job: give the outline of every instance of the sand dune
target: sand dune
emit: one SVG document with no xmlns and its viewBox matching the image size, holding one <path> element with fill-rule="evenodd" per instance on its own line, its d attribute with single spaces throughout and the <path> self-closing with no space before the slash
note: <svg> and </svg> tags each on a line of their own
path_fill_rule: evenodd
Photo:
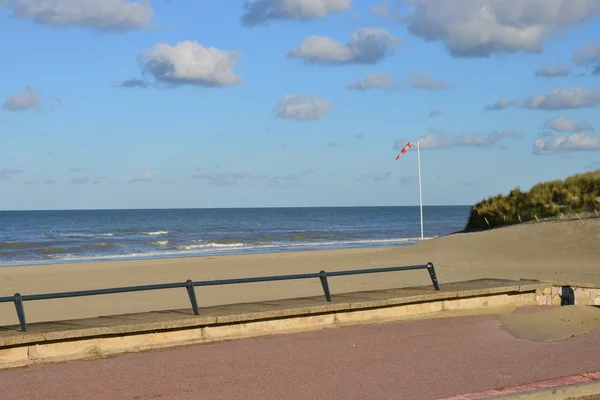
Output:
<svg viewBox="0 0 600 400">
<path fill-rule="evenodd" d="M 521 278 L 600 283 L 600 218 L 577 221 L 531 223 L 482 232 L 455 234 L 404 247 L 319 251 L 165 259 L 155 260 L 98 262 L 0 268 L 0 295 L 5 296 L 19 292 L 24 294 L 178 281 L 189 279 L 198 280 L 308 272 L 401 265 L 423 264 L 429 261 L 435 263 L 440 283 L 488 277 L 514 279 Z M 28 322 L 189 307 L 185 289 L 99 296 L 25 303 Z M 261 283 L 201 288 L 196 290 L 200 306 L 284 298 L 319 295 L 321 290 L 318 280 Z M 430 284 L 426 271 L 403 272 L 332 278 L 330 284 L 333 293 Z M 15 324 L 16 318 L 13 304 L 1 304 L 0 309 L 0 325 Z"/>
</svg>

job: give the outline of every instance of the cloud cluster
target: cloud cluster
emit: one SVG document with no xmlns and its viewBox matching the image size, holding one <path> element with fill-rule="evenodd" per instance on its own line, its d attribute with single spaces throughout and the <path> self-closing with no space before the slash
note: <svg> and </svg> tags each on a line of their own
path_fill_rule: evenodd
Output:
<svg viewBox="0 0 600 400">
<path fill-rule="evenodd" d="M 560 115 L 552 119 L 548 119 L 544 124 L 544 128 L 549 129 L 560 132 L 572 132 L 593 131 L 594 129 L 593 125 L 587 122 L 585 122 L 578 124 L 572 120 L 562 115 Z"/>
<path fill-rule="evenodd" d="M 340 42 L 325 36 L 310 36 L 304 39 L 296 48 L 292 49 L 287 52 L 287 57 L 301 59 L 308 63 L 331 65 L 358 64 L 375 64 L 392 54 L 400 40 L 400 39 L 392 35 L 385 29 L 373 28 L 362 28 L 355 31 L 346 44 Z"/>
<path fill-rule="evenodd" d="M 20 169 L 12 167 L 6 167 L 0 169 L 0 179 L 9 179 L 12 175 L 19 174 L 25 172 Z"/>
<path fill-rule="evenodd" d="M 555 65 L 546 67 L 542 67 L 537 70 L 535 74 L 536 76 L 552 78 L 550 77 L 565 77 L 570 74 L 571 68 L 567 66 L 564 66 L 560 61 Z"/>
<path fill-rule="evenodd" d="M 148 83 L 142 79 L 136 78 L 132 78 L 123 81 L 117 85 L 121 88 L 148 88 Z"/>
<path fill-rule="evenodd" d="M 571 151 L 600 151 L 600 135 L 590 135 L 580 132 L 568 136 L 564 136 L 552 134 L 548 134 L 543 137 L 535 139 L 533 143 L 533 153 L 539 155 L 543 155 L 563 153 Z"/>
<path fill-rule="evenodd" d="M 389 172 L 369 172 L 371 173 L 366 173 L 356 177 L 355 180 L 360 181 L 364 181 L 385 182 L 389 181 L 393 173 Z"/>
<path fill-rule="evenodd" d="M 600 74 L 600 38 L 597 42 L 593 42 L 588 44 L 581 49 L 574 52 L 573 57 L 573 62 L 577 65 L 586 67 L 590 68 L 595 75 Z"/>
<path fill-rule="evenodd" d="M 212 47 L 205 47 L 195 41 L 183 41 L 172 46 L 168 44 L 158 44 L 138 56 L 138 60 L 144 73 L 149 75 L 159 83 L 170 85 L 180 85 L 185 84 L 209 87 L 225 87 L 240 84 L 242 80 L 241 76 L 235 73 L 234 69 L 240 56 L 240 52 L 222 50 Z M 139 87 L 138 82 L 130 82 L 129 87 L 134 86 Z"/>
<path fill-rule="evenodd" d="M 32 86 L 27 86 L 23 93 L 10 94 L 7 98 L 3 105 L 3 109 L 10 111 L 19 111 L 39 108 L 41 103 L 40 97 L 36 90 Z"/>
<path fill-rule="evenodd" d="M 513 101 L 507 100 L 500 100 L 493 104 L 485 107 L 486 110 L 499 110 L 512 107 L 531 109 L 537 109 L 551 111 L 566 109 L 590 108 L 600 104 L 600 89 L 592 90 L 588 90 L 582 87 L 575 87 L 570 89 L 559 88 L 554 90 L 548 94 L 537 94 L 523 100 L 517 100 Z"/>
<path fill-rule="evenodd" d="M 312 96 L 310 99 L 308 96 L 300 94 L 287 94 L 280 100 L 278 105 L 274 108 L 274 114 L 278 117 L 282 118 L 300 120 L 304 121 L 311 120 L 317 120 L 330 111 L 334 106 L 333 102 L 324 99 L 318 96 Z"/>
<path fill-rule="evenodd" d="M 411 87 L 415 88 L 433 90 L 444 90 L 448 88 L 448 86 L 444 81 L 434 79 L 430 77 L 429 73 L 425 72 L 422 74 L 412 72 L 410 76 L 410 83 Z"/>
<path fill-rule="evenodd" d="M 287 174 L 267 176 L 265 175 L 256 175 L 246 172 L 212 172 L 203 170 L 199 168 L 192 174 L 192 179 L 204 181 L 215 186 L 236 186 L 240 184 L 255 185 L 261 183 L 268 187 L 276 187 L 280 188 L 287 187 L 292 184 L 296 184 L 308 176 L 315 173 L 311 170 L 307 170 L 301 173 L 295 174 Z"/>
<path fill-rule="evenodd" d="M 41 25 L 47 25 L 57 27 L 76 27 L 104 31 L 127 31 L 146 28 L 150 27 L 153 14 L 149 1 L 109 0 L 3 0 L 0 4 L 12 10 L 14 16 L 21 19 L 27 19 Z"/>
<path fill-rule="evenodd" d="M 274 20 L 292 20 L 305 21 L 317 18 L 322 18 L 334 13 L 344 11 L 350 7 L 352 0 L 259 0 L 251 2 L 247 1 L 243 3 L 244 12 L 241 18 L 243 26 L 254 26 L 264 24 Z"/>
<path fill-rule="evenodd" d="M 522 136 L 511 130 L 495 131 L 485 134 L 479 133 L 470 134 L 462 133 L 458 133 L 451 131 L 445 131 L 434 129 L 430 129 L 430 133 L 419 138 L 419 145 L 421 149 L 448 149 L 456 147 L 465 147 L 488 148 L 493 146 L 505 139 L 521 140 Z M 394 142 L 394 150 L 400 150 L 406 145 L 407 141 L 405 139 Z"/>
<path fill-rule="evenodd" d="M 600 15 L 600 2 L 595 0 L 425 0 L 409 0 L 411 12 L 405 16 L 409 32 L 427 41 L 442 41 L 453 56 L 462 57 L 487 57 L 494 53 L 510 53 L 514 52 L 537 53 L 542 50 L 542 43 L 554 33 L 564 30 Z"/>
<path fill-rule="evenodd" d="M 373 15 L 377 16 L 385 20 L 388 20 L 400 23 L 406 22 L 406 17 L 400 13 L 394 11 L 390 9 L 390 5 L 387 1 L 383 3 L 372 7 L 370 11 Z"/>
<path fill-rule="evenodd" d="M 347 86 L 348 89 L 354 89 L 362 91 L 372 89 L 392 89 L 397 87 L 397 83 L 392 75 L 388 73 L 380 72 L 366 75 L 363 79 L 349 83 Z"/>
<path fill-rule="evenodd" d="M 432 117 L 436 117 L 442 114 L 442 111 L 438 109 L 432 109 L 429 114 L 429 117 L 434 118 Z"/>
<path fill-rule="evenodd" d="M 154 178 L 150 173 L 146 171 L 147 172 L 137 173 L 134 177 L 130 182 L 132 183 L 137 182 L 146 182 L 154 180 Z"/>
</svg>

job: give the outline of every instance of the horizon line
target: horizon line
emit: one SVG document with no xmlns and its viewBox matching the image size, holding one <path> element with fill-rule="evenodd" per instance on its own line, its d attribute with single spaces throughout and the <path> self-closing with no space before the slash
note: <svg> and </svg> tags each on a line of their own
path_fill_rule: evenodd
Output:
<svg viewBox="0 0 600 400">
<path fill-rule="evenodd" d="M 141 208 L 79 208 L 71 209 L 67 208 L 63 209 L 0 209 L 0 212 L 27 212 L 50 211 L 143 211 L 166 210 L 218 210 L 241 209 L 288 209 L 311 208 L 389 208 L 412 207 L 419 207 L 418 203 L 417 205 L 365 205 L 319 206 L 253 206 L 223 207 L 163 207 Z M 467 205 L 431 204 L 429 205 L 423 205 L 423 208 L 432 207 L 471 207 L 474 205 Z"/>
</svg>

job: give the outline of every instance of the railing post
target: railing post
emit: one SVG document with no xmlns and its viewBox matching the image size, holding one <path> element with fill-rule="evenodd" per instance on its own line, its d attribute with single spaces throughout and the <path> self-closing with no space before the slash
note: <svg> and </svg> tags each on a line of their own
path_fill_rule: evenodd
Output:
<svg viewBox="0 0 600 400">
<path fill-rule="evenodd" d="M 427 264 L 427 268 L 432 282 L 435 290 L 439 290 L 439 287 L 435 271 L 433 263 L 430 262 Z"/>
<path fill-rule="evenodd" d="M 20 327 L 22 332 L 26 332 L 28 331 L 25 314 L 24 310 L 22 297 L 20 293 L 16 293 L 14 296 L 14 302 L 20 325 Z"/>
<path fill-rule="evenodd" d="M 328 284 L 326 271 L 322 270 L 319 272 L 321 283 L 323 288 L 326 299 L 329 302 L 331 302 L 331 296 Z"/>
<path fill-rule="evenodd" d="M 195 315 L 199 315 L 199 312 L 195 291 L 192 280 L 187 279 L 186 283 L 186 287 L 193 311 Z"/>
</svg>

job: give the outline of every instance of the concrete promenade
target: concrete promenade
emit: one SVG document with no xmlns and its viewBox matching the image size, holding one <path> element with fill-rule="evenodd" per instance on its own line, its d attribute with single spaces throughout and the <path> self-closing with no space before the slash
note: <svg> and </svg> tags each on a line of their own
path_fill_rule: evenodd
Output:
<svg viewBox="0 0 600 400">
<path fill-rule="evenodd" d="M 542 381 L 600 370 L 600 331 L 571 329 L 569 335 L 562 335 L 558 326 L 581 325 L 578 317 L 588 312 L 600 312 L 597 308 L 584 306 L 535 306 L 520 308 L 515 311 L 495 309 L 491 315 L 461 316 L 385 323 L 197 345 L 122 355 L 99 360 L 40 365 L 0 372 L 0 382 L 3 398 L 12 399 L 42 398 L 49 400 L 90 399 L 107 400 L 124 399 L 215 399 L 394 399 L 421 400 L 451 398 L 464 400 L 480 398 L 477 393 L 521 385 Z M 542 340 L 522 339 L 522 329 L 514 329 L 515 323 L 522 315 L 557 335 Z"/>
<path fill-rule="evenodd" d="M 324 296 L 308 298 L 238 304 L 200 308 L 200 315 L 194 315 L 190 309 L 121 315 L 75 320 L 35 323 L 28 326 L 28 332 L 20 332 L 18 324 L 0 329 L 0 368 L 16 367 L 38 363 L 102 357 L 121 353 L 274 334 L 306 331 L 390 321 L 455 310 L 483 309 L 495 306 L 513 306 L 537 304 L 536 295 L 550 290 L 551 284 L 531 281 L 513 281 L 497 279 L 481 279 L 472 281 L 443 284 L 436 291 L 432 286 L 403 288 L 389 290 L 334 294 L 331 302 L 326 302 Z"/>
</svg>

